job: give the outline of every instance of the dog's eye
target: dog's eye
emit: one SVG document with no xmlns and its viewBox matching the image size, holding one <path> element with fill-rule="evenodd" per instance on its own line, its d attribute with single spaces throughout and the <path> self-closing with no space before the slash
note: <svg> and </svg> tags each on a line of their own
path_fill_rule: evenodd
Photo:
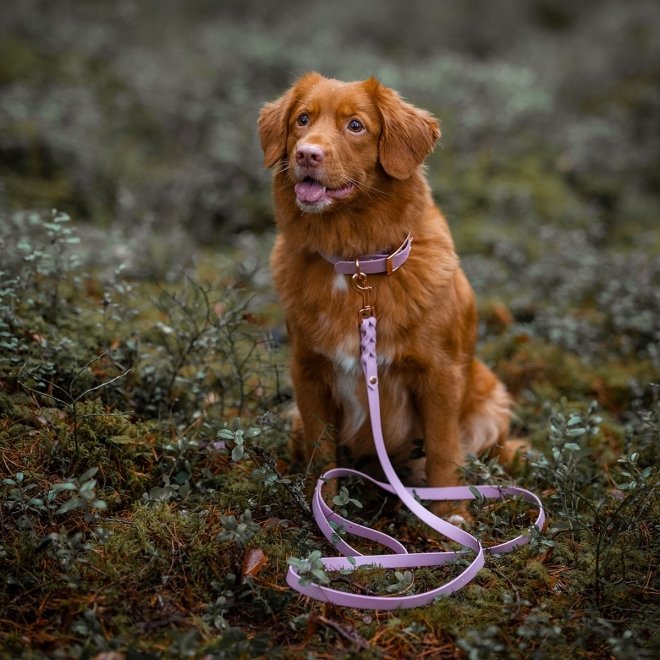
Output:
<svg viewBox="0 0 660 660">
<path fill-rule="evenodd" d="M 309 117 L 307 114 L 303 113 L 298 116 L 297 120 L 297 124 L 300 126 L 306 126 L 309 122 Z"/>
<path fill-rule="evenodd" d="M 353 132 L 358 133 L 364 130 L 364 126 L 363 125 L 360 121 L 356 119 L 352 119 L 348 124 L 348 129 Z"/>
</svg>

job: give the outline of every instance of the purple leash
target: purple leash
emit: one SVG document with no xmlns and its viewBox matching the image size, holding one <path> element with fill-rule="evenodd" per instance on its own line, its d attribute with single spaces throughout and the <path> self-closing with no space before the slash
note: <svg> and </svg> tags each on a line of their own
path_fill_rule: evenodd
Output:
<svg viewBox="0 0 660 660">
<path fill-rule="evenodd" d="M 545 515 L 540 499 L 530 491 L 514 486 L 503 487 L 489 486 L 428 487 L 412 488 L 404 486 L 393 467 L 386 450 L 381 427 L 376 348 L 376 319 L 367 301 L 370 288 L 366 286 L 366 274 L 360 270 L 360 261 L 355 261 L 354 285 L 363 296 L 364 305 L 360 312 L 361 361 L 366 383 L 371 424 L 376 451 L 387 482 L 380 482 L 365 474 L 349 468 L 335 468 L 324 473 L 317 481 L 311 506 L 316 521 L 324 536 L 345 556 L 321 558 L 325 570 L 350 572 L 362 566 L 372 566 L 390 569 L 402 569 L 438 566 L 465 558 L 470 551 L 477 554 L 460 574 L 440 586 L 422 593 L 403 596 L 378 596 L 349 593 L 313 583 L 301 586 L 299 573 L 290 565 L 287 577 L 287 584 L 302 594 L 321 601 L 352 608 L 382 610 L 417 607 L 430 604 L 437 598 L 451 594 L 470 582 L 484 565 L 486 553 L 498 554 L 505 553 L 529 542 L 530 536 L 521 535 L 509 541 L 485 548 L 475 536 L 431 513 L 417 500 L 448 501 L 477 499 L 476 491 L 483 498 L 500 499 L 506 496 L 518 496 L 538 508 L 538 515 L 534 524 L 539 531 L 544 527 Z M 353 476 L 369 481 L 389 493 L 396 494 L 412 513 L 434 530 L 463 547 L 461 551 L 409 553 L 399 541 L 385 533 L 352 522 L 332 510 L 325 502 L 322 496 L 323 487 L 328 480 Z M 337 529 L 378 543 L 393 552 L 387 554 L 363 555 L 337 534 Z"/>
</svg>

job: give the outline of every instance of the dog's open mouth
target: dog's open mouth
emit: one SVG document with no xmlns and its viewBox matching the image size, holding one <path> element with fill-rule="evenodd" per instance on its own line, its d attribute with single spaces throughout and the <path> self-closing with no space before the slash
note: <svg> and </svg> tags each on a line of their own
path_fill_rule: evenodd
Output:
<svg viewBox="0 0 660 660">
<path fill-rule="evenodd" d="M 305 179 L 295 184 L 294 189 L 297 199 L 304 204 L 313 204 L 326 203 L 334 199 L 339 199 L 345 197 L 351 193 L 354 187 L 353 183 L 349 183 L 337 188 L 331 188 L 324 185 L 311 177 L 306 177 Z"/>
</svg>

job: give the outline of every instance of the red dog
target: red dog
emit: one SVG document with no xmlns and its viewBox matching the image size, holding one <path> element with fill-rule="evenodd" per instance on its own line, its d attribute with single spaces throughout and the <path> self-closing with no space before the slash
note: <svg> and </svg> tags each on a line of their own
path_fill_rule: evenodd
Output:
<svg viewBox="0 0 660 660">
<path fill-rule="evenodd" d="M 414 439 L 424 438 L 425 458 L 413 464 L 419 482 L 424 462 L 426 482 L 431 486 L 455 485 L 466 454 L 504 449 L 509 428 L 510 398 L 501 382 L 475 355 L 477 315 L 474 294 L 459 264 L 447 223 L 435 205 L 421 165 L 441 134 L 434 116 L 403 101 L 397 93 L 374 80 L 345 83 L 312 73 L 304 76 L 280 98 L 264 106 L 258 120 L 266 167 L 276 166 L 273 182 L 276 223 L 279 231 L 270 260 L 275 284 L 284 306 L 292 353 L 292 378 L 303 430 L 293 440 L 294 459 L 309 461 L 315 458 L 328 466 L 335 464 L 337 445 L 346 447 L 356 460 L 373 452 L 356 321 L 362 298 L 351 288 L 351 277 L 336 273 L 328 258 L 351 260 L 398 248 L 409 234 L 414 242 L 408 260 L 395 273 L 368 276 L 378 320 L 378 344 L 382 424 L 388 452 L 396 466 L 410 465 Z"/>
</svg>

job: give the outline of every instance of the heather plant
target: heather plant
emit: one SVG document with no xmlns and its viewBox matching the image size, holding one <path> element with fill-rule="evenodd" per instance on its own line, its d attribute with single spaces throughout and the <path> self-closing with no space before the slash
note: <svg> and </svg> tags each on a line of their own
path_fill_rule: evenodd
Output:
<svg viewBox="0 0 660 660">
<path fill-rule="evenodd" d="M 44 339 L 39 332 L 39 324 L 57 323 L 61 306 L 64 285 L 76 284 L 75 274 L 81 263 L 72 246 L 79 244 L 79 238 L 69 225 L 70 219 L 68 215 L 54 211 L 49 216 L 35 212 L 4 214 L 0 226 L 0 246 L 3 251 L 2 267 L 0 271 L 0 336 L 2 352 L 2 365 L 6 368 L 22 363 L 30 354 L 30 343 L 43 344 Z M 31 327 L 25 327 L 27 317 L 31 317 Z"/>
<path fill-rule="evenodd" d="M 29 0 L 0 7 L 0 612 L 0 654 L 9 657 L 292 657 L 332 655 L 338 657 L 651 657 L 657 645 L 658 486 L 660 290 L 657 176 L 658 135 L 658 9 L 651 0 L 632 3 L 517 0 L 505 3 L 366 1 L 348 13 L 318 2 L 291 21 L 291 2 L 80 3 L 63 13 L 55 4 Z M 310 67 L 347 80 L 375 75 L 442 119 L 443 139 L 428 163 L 430 180 L 478 298 L 480 354 L 502 378 L 516 401 L 512 430 L 532 447 L 510 472 L 488 457 L 471 457 L 463 472 L 466 483 L 519 484 L 540 494 L 549 517 L 545 530 L 530 527 L 530 506 L 514 498 L 472 501 L 470 529 L 487 544 L 526 531 L 532 542 L 503 557 L 491 556 L 471 585 L 423 609 L 386 613 L 331 608 L 297 596 L 283 582 L 288 564 L 296 566 L 306 580 L 360 593 L 411 594 L 448 581 L 462 565 L 394 572 L 366 567 L 348 575 L 324 571 L 320 558 L 335 552 L 314 526 L 309 503 L 317 473 L 295 473 L 287 447 L 290 396 L 286 336 L 266 265 L 272 240 L 270 192 L 254 126 L 258 107 Z M 326 500 L 342 515 L 394 535 L 413 551 L 449 549 L 450 544 L 421 525 L 399 503 L 356 480 L 342 480 Z M 377 549 L 335 525 L 334 533 L 368 553 Z"/>
<path fill-rule="evenodd" d="M 31 371 L 28 366 L 23 365 L 18 376 L 18 383 L 26 390 L 41 397 L 54 401 L 70 414 L 72 422 L 72 433 L 74 445 L 74 459 L 77 460 L 79 456 L 79 430 L 81 421 L 90 416 L 120 415 L 123 413 L 86 412 L 82 410 L 85 399 L 92 396 L 103 388 L 111 385 L 128 374 L 129 370 L 97 385 L 89 387 L 78 393 L 75 387 L 80 376 L 89 370 L 93 363 L 103 359 L 106 355 L 101 355 L 81 367 L 73 376 L 68 386 L 63 387 L 41 375 L 36 371 Z M 27 382 L 34 383 L 34 387 L 30 386 Z M 57 392 L 57 395 L 48 392 Z"/>
<path fill-rule="evenodd" d="M 113 266 L 114 279 L 101 298 L 88 299 L 83 286 L 83 260 L 69 259 L 66 251 L 74 245 L 83 248 L 73 231 L 56 229 L 69 219 L 35 213 L 11 216 L 1 225 L 4 245 L 25 247 L 16 259 L 8 260 L 2 275 L 3 361 L 2 402 L 8 423 L 0 438 L 5 461 L 12 455 L 24 468 L 3 475 L 3 562 L 8 562 L 3 599 L 31 580 L 25 571 L 43 543 L 50 549 L 39 566 L 47 571 L 50 559 L 58 564 L 54 576 L 70 587 L 81 584 L 90 553 L 104 545 L 117 530 L 103 517 L 123 509 L 126 496 L 152 506 L 216 493 L 218 476 L 203 463 L 224 453 L 214 446 L 215 429 L 222 424 L 222 412 L 252 409 L 256 400 L 273 395 L 262 381 L 269 368 L 256 355 L 263 345 L 256 322 L 246 320 L 249 302 L 228 287 L 220 300 L 210 300 L 209 287 L 188 277 L 188 287 L 175 294 L 163 290 L 155 300 L 148 291 L 135 306 L 140 285 L 123 280 L 119 263 Z M 247 508 L 234 529 L 230 512 L 219 517 L 242 544 L 261 527 L 252 522 Z M 79 477 L 70 477 L 71 472 L 95 460 L 99 463 Z M 38 447 L 35 457 L 24 464 L 22 453 L 29 445 Z M 52 276 L 57 285 L 56 303 L 45 281 Z M 210 379 L 202 369 L 211 363 L 219 375 Z M 85 616 L 72 629 L 83 637 Z M 167 321 L 179 328 L 178 337 L 171 338 Z M 21 423 L 33 431 L 18 435 Z M 57 314 L 41 315 L 44 305 Z M 117 322 L 123 311 L 129 326 Z M 162 390 L 149 386 L 158 377 Z M 259 483 L 269 483 L 269 473 L 259 478 Z M 94 632 L 89 643 L 100 643 Z M 20 606 L 8 609 L 20 616 Z M 216 545 L 224 541 L 217 531 Z M 86 331 L 79 342 L 77 332 Z"/>
<path fill-rule="evenodd" d="M 96 496 L 96 489 L 97 481 L 93 477 L 98 472 L 98 468 L 92 468 L 84 473 L 80 477 L 66 480 L 52 485 L 48 495 L 50 499 L 59 493 L 68 492 L 69 496 L 56 510 L 55 514 L 63 514 L 75 510 L 82 510 L 84 513 L 84 517 L 87 522 L 96 519 L 96 511 L 107 509 L 107 504 Z"/>
<path fill-rule="evenodd" d="M 120 263 L 105 263 L 91 299 L 84 293 L 92 268 L 85 260 L 85 241 L 67 242 L 76 232 L 69 233 L 56 233 L 52 249 L 61 251 L 59 261 L 42 260 L 59 269 L 58 318 L 42 317 L 34 300 L 45 295 L 45 286 L 34 270 L 35 260 L 12 259 L 3 273 L 2 403 L 6 415 L 0 435 L 5 467 L 0 488 L 3 498 L 1 563 L 6 570 L 1 597 L 9 618 L 25 622 L 36 600 L 55 588 L 64 603 L 80 590 L 107 588 L 110 617 L 72 606 L 70 630 L 81 650 L 109 647 L 102 631 L 113 630 L 111 648 L 127 646 L 142 624 L 120 625 L 130 615 L 122 604 L 123 587 L 155 597 L 162 615 L 135 594 L 128 601 L 145 609 L 148 621 L 167 618 L 168 633 L 146 627 L 145 649 L 159 639 L 175 650 L 221 649 L 218 654 L 285 646 L 286 630 L 302 636 L 318 616 L 282 585 L 287 562 L 298 569 L 304 580 L 367 593 L 410 594 L 450 579 L 462 562 L 439 570 L 389 571 L 362 569 L 349 575 L 326 573 L 319 558 L 332 552 L 313 529 L 308 497 L 314 476 L 287 472 L 286 418 L 267 408 L 287 399 L 282 357 L 251 311 L 251 290 L 263 301 L 263 284 L 251 284 L 249 271 L 239 271 L 240 285 L 232 285 L 231 261 L 223 260 L 222 288 L 188 275 L 176 284 L 132 280 Z M 641 653 L 652 636 L 648 617 L 634 617 L 619 635 L 608 624 L 632 603 L 648 604 L 657 546 L 652 533 L 659 506 L 656 471 L 658 420 L 657 388 L 644 386 L 654 354 L 648 347 L 654 331 L 643 319 L 619 328 L 635 342 L 628 380 L 598 368 L 599 388 L 590 390 L 587 378 L 570 381 L 562 369 L 583 358 L 580 369 L 595 369 L 595 355 L 608 361 L 611 350 L 603 347 L 608 319 L 616 317 L 620 299 L 603 297 L 602 315 L 589 320 L 598 331 L 587 339 L 598 351 L 584 352 L 585 335 L 577 333 L 573 345 L 546 330 L 541 312 L 532 322 L 495 323 L 487 316 L 481 330 L 485 353 L 497 362 L 520 400 L 518 426 L 529 433 L 534 447 L 513 478 L 542 495 L 550 518 L 545 531 L 529 527 L 529 506 L 516 500 L 474 500 L 472 530 L 486 543 L 526 531 L 532 538 L 530 545 L 503 560 L 489 559 L 486 570 L 464 592 L 389 626 L 397 645 L 407 635 L 433 635 L 475 657 L 517 651 L 532 655 L 547 647 L 563 654 L 590 645 L 624 654 Z M 437 544 L 411 516 L 362 485 L 340 483 L 330 502 L 343 516 L 396 533 L 407 546 L 423 551 Z M 536 307 L 549 318 L 561 319 L 569 300 L 580 310 L 597 285 L 589 275 Z M 323 624 L 326 634 L 365 647 L 377 634 L 371 623 L 350 622 L 338 614 Z M 12 221 L 3 225 L 3 241 L 16 246 L 26 232 L 35 246 L 54 217 L 32 213 L 30 223 Z M 512 478 L 497 462 L 475 456 L 464 469 L 468 483 L 508 483 Z M 240 623 L 247 614 L 274 633 L 251 638 Z M 575 607 L 577 595 L 589 601 L 588 614 L 567 620 L 560 608 Z M 510 613 L 508 623 L 491 615 L 493 598 Z M 655 301 L 630 287 L 631 307 Z M 542 269 L 527 286 L 545 288 L 547 275 Z M 18 648 L 11 630 L 2 639 L 8 649 Z M 63 257 L 70 248 L 80 249 L 80 261 Z M 545 364 L 549 349 L 561 362 Z M 38 339 L 25 328 L 39 327 Z M 23 589 L 33 596 L 15 600 Z M 180 613 L 193 608 L 196 619 Z M 571 400 L 555 396 L 562 388 Z M 336 525 L 337 538 L 347 533 Z"/>
</svg>

